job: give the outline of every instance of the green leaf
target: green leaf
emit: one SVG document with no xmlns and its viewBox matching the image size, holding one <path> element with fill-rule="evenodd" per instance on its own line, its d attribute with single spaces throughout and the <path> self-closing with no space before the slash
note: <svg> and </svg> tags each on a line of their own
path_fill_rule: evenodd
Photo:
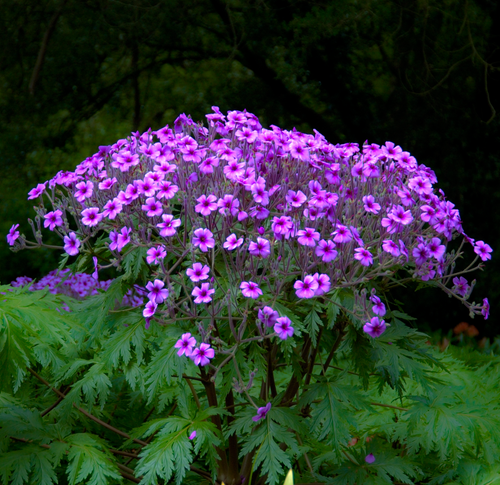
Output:
<svg viewBox="0 0 500 485">
<path fill-rule="evenodd" d="M 174 416 L 162 420 L 161 428 L 154 426 L 159 430 L 157 435 L 153 441 L 141 451 L 140 458 L 135 471 L 137 476 L 142 476 L 141 485 L 156 485 L 159 477 L 168 482 L 175 473 L 176 485 L 181 485 L 184 477 L 193 459 L 192 451 L 190 441 L 188 438 L 188 431 L 191 424 L 190 420 Z"/>
<path fill-rule="evenodd" d="M 107 448 L 103 440 L 96 436 L 88 433 L 79 433 L 68 436 L 65 441 L 70 445 L 68 456 L 69 464 L 67 468 L 68 481 L 70 485 L 75 485 L 84 481 L 88 485 L 104 485 L 108 483 L 113 479 L 117 480 L 121 480 L 121 476 L 111 454 Z"/>
</svg>

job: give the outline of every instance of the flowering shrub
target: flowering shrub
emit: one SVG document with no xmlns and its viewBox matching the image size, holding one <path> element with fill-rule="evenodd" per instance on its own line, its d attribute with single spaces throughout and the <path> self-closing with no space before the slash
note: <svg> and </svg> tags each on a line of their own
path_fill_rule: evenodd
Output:
<svg viewBox="0 0 500 485">
<path fill-rule="evenodd" d="M 66 273 L 52 273 L 49 287 L 53 293 L 58 283 L 76 289 L 71 296 L 99 293 L 83 300 L 63 299 L 70 310 L 63 327 L 68 343 L 56 339 L 46 343 L 59 356 L 25 358 L 12 389 L 44 385 L 58 395 L 57 403 L 38 414 L 62 420 L 70 439 L 50 438 L 50 443 L 65 443 L 70 484 L 90 477 L 96 483 L 113 483 L 119 476 L 148 485 L 175 477 L 176 483 L 188 483 L 196 475 L 228 484 L 277 483 L 294 462 L 305 479 L 349 483 L 376 480 L 448 477 L 463 454 L 472 453 L 483 430 L 475 428 L 450 450 L 440 449 L 444 429 L 427 430 L 428 436 L 419 435 L 417 423 L 432 423 L 433 395 L 440 395 L 444 383 L 435 377 L 445 366 L 425 343 L 427 338 L 404 323 L 409 317 L 390 301 L 390 287 L 411 282 L 438 287 L 467 306 L 471 313 L 488 317 L 489 304 L 469 301 L 474 284 L 465 278 L 491 257 L 491 246 L 464 234 L 457 208 L 436 187 L 435 173 L 393 143 L 332 145 L 318 131 L 313 135 L 262 126 L 252 113 L 232 111 L 225 116 L 215 106 L 206 128 L 182 114 L 171 128 L 133 134 L 83 161 L 74 172 L 62 172 L 28 192 L 35 204 L 34 241 L 30 241 L 13 225 L 6 240 L 16 250 L 43 246 L 42 229 L 58 234 L 64 256 L 61 268 L 75 255 L 72 272 L 93 269 L 92 286 L 55 281 Z M 476 259 L 462 270 L 457 266 L 469 244 Z M 98 283 L 99 270 L 114 268 L 117 276 L 112 282 Z M 414 393 L 422 395 L 414 409 L 390 404 L 396 397 L 408 406 Z M 496 451 L 500 443 L 490 427 L 488 438 Z M 14 466 L 1 463 L 6 484 Z M 75 432 L 93 452 L 78 449 Z M 378 437 L 351 445 L 354 436 Z M 27 364 L 34 381 L 23 384 Z M 101 476 L 96 475 L 95 455 L 101 458 Z M 487 469 L 492 460 L 478 449 Z M 54 466 L 63 458 L 46 455 Z M 457 402 L 444 399 L 443 406 L 453 408 Z M 130 457 L 126 465 L 116 460 L 119 456 Z M 22 289 L 7 298 L 22 298 Z M 134 417 L 123 420 L 127 408 Z"/>
</svg>

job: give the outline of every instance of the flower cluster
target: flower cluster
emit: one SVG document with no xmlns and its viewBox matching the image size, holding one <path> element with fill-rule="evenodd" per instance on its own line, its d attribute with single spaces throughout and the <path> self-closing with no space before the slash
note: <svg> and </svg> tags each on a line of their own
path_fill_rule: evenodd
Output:
<svg viewBox="0 0 500 485">
<path fill-rule="evenodd" d="M 463 276 L 491 258 L 492 247 L 482 241 L 476 242 L 464 234 L 458 210 L 435 186 L 437 182 L 434 172 L 395 144 L 331 144 L 317 131 L 312 135 L 278 128 L 264 129 L 255 115 L 244 111 L 230 111 L 226 116 L 214 106 L 206 128 L 182 114 L 171 127 L 134 134 L 100 150 L 77 166 L 74 172 L 59 172 L 55 177 L 28 192 L 38 214 L 32 226 L 36 242 L 29 242 L 14 224 L 6 238 L 14 250 L 42 246 L 42 227 L 61 237 L 61 248 L 71 257 L 87 251 L 92 241 L 101 241 L 99 256 L 118 268 L 138 250 L 144 250 L 150 276 L 146 286 L 148 299 L 142 310 L 148 325 L 152 320 L 161 324 L 175 315 L 194 322 L 203 314 L 213 323 L 204 326 L 201 345 L 195 349 L 191 333 L 184 333 L 179 352 L 192 358 L 197 365 L 205 365 L 215 356 L 210 344 L 218 318 L 227 318 L 233 339 L 238 343 L 250 332 L 261 332 L 261 337 L 286 339 L 294 334 L 290 319 L 273 311 L 273 301 L 292 299 L 328 298 L 334 290 L 370 286 L 374 280 L 401 272 L 417 281 L 430 281 L 467 305 L 471 313 L 489 314 L 487 298 L 480 304 L 467 302 L 473 288 Z M 364 331 L 373 338 L 385 331 L 385 305 L 373 294 Z M 251 309 L 256 304 L 259 322 L 274 330 L 274 334 L 248 328 L 248 311 L 237 317 L 233 315 L 241 305 Z M 466 244 L 470 244 L 476 256 L 475 262 L 462 272 L 454 270 Z M 451 240 L 461 236 L 461 246 Z"/>
<path fill-rule="evenodd" d="M 81 300 L 93 295 L 97 295 L 99 290 L 106 291 L 114 280 L 106 280 L 100 281 L 92 275 L 85 273 L 73 273 L 68 269 L 64 270 L 53 270 L 36 282 L 31 278 L 25 276 L 17 278 L 11 282 L 11 286 L 16 287 L 20 287 L 28 285 L 32 283 L 29 289 L 33 291 L 47 289 L 53 294 L 62 294 L 76 299 Z M 139 307 L 144 304 L 144 289 L 136 285 L 130 289 L 124 297 L 121 304 L 122 306 Z"/>
</svg>

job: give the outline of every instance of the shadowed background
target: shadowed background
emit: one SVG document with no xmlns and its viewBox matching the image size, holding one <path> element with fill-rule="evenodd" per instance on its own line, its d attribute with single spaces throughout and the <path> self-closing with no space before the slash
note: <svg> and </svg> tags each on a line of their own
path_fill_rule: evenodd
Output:
<svg viewBox="0 0 500 485">
<path fill-rule="evenodd" d="M 101 146 L 111 144 L 134 131 L 160 128 L 184 112 L 201 121 L 213 104 L 224 110 L 245 109 L 259 116 L 264 127 L 273 124 L 306 132 L 317 129 L 332 142 L 394 142 L 437 172 L 439 185 L 460 211 L 466 233 L 491 245 L 495 252 L 484 273 L 473 275 L 479 279 L 471 300 L 491 299 L 492 313 L 489 320 L 474 319 L 481 336 L 497 334 L 500 306 L 500 260 L 500 192 L 499 117 L 495 112 L 500 106 L 500 9 L 496 1 L 482 0 L 375 1 L 371 0 L 286 1 L 162 0 L 20 0 L 0 4 L 0 233 L 5 235 L 13 223 L 21 223 L 20 229 L 30 238 L 31 230 L 26 219 L 35 216 L 26 192 L 63 169 L 70 170 Z M 410 289 L 396 293 L 423 329 L 448 329 L 463 321 L 472 322 L 461 305 L 436 291 Z M 19 275 L 39 277 L 56 267 L 59 255 L 52 251 L 42 250 L 11 253 L 5 241 L 0 245 L 0 282 L 7 283 Z"/>
</svg>

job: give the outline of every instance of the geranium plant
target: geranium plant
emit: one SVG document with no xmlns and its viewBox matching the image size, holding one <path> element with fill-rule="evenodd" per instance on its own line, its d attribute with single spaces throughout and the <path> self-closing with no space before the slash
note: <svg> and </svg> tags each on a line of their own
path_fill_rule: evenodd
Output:
<svg viewBox="0 0 500 485">
<path fill-rule="evenodd" d="M 393 143 L 332 145 L 318 131 L 313 135 L 278 128 L 264 129 L 254 114 L 232 110 L 225 116 L 215 106 L 206 127 L 181 114 L 172 127 L 129 136 L 89 157 L 72 172 L 62 172 L 28 193 L 36 205 L 31 242 L 14 225 L 6 238 L 14 250 L 43 247 L 43 230 L 59 235 L 63 256 L 59 270 L 35 284 L 23 277 L 4 289 L 0 343 L 5 367 L 0 398 L 2 447 L 0 470 L 3 483 L 54 483 L 64 475 L 69 483 L 117 483 L 123 480 L 144 484 L 171 483 L 277 484 L 293 466 L 297 483 L 413 483 L 444 483 L 461 474 L 460 465 L 474 458 L 480 474 L 494 473 L 500 443 L 497 399 L 490 409 L 459 392 L 460 386 L 492 395 L 498 390 L 486 382 L 499 372 L 485 365 L 483 384 L 468 382 L 467 362 L 440 357 L 427 343 L 427 337 L 407 324 L 411 319 L 391 299 L 390 288 L 399 285 L 428 285 L 437 287 L 468 307 L 472 315 L 490 313 L 487 298 L 478 303 L 468 301 L 475 283 L 466 278 L 492 256 L 490 246 L 465 235 L 457 208 L 436 187 L 435 173 Z M 467 249 L 476 259 L 460 269 L 461 260 Z M 453 381 L 446 372 L 453 367 L 462 374 Z M 114 271 L 113 280 L 98 281 L 105 272 Z"/>
</svg>

